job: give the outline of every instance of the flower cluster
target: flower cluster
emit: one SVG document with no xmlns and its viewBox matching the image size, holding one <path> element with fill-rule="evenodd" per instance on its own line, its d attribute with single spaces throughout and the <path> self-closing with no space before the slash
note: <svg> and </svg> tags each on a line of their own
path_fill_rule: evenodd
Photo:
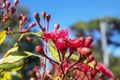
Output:
<svg viewBox="0 0 120 80">
<path fill-rule="evenodd" d="M 32 55 L 33 56 L 35 56 L 40 57 L 41 61 L 40 60 L 41 66 L 33 66 L 35 67 L 29 72 L 30 78 L 30 80 L 100 80 L 107 77 L 108 78 L 112 80 L 113 80 L 113 75 L 111 71 L 106 68 L 103 64 L 97 62 L 94 58 L 94 56 L 91 49 L 93 45 L 93 38 L 89 36 L 85 37 L 86 36 L 71 38 L 68 37 L 70 31 L 67 29 L 59 29 L 60 25 L 59 24 L 55 24 L 54 26 L 54 30 L 53 31 L 49 31 L 49 24 L 51 16 L 47 13 L 46 12 L 42 12 L 41 14 L 43 21 L 43 23 L 45 24 L 41 25 L 41 20 L 38 12 L 36 12 L 34 13 L 34 17 L 36 21 L 36 24 L 35 22 L 31 22 L 26 29 L 24 29 L 25 23 L 27 19 L 27 18 L 24 14 L 20 14 L 17 18 L 13 18 L 11 17 L 15 12 L 16 11 L 15 7 L 18 3 L 18 0 L 14 0 L 13 4 L 11 5 L 9 1 L 5 0 L 1 0 L 3 1 L 0 1 L 0 10 L 6 10 L 2 12 L 5 14 L 3 15 L 1 15 L 0 18 L 0 22 L 5 22 L 8 20 L 12 20 L 19 21 L 19 30 L 15 32 L 12 31 L 12 34 L 21 33 L 22 35 L 14 45 L 15 46 L 6 53 L 10 53 L 7 56 L 11 55 L 11 53 L 17 51 L 15 52 L 19 51 L 18 48 L 19 42 L 20 42 L 24 35 L 31 34 L 36 36 L 42 41 L 45 48 L 42 47 L 44 46 L 38 45 L 35 48 L 36 53 L 40 53 L 38 54 L 31 54 L 32 52 L 23 51 L 23 53 L 27 53 L 27 58 L 28 57 Z M 31 32 L 27 33 L 30 29 L 36 25 L 37 23 L 40 29 L 39 33 L 34 33 Z M 50 68 L 47 72 L 46 67 L 47 63 L 46 62 L 48 59 L 50 64 Z M 22 64 L 22 62 L 18 65 L 13 63 L 11 64 L 16 65 L 11 67 L 11 72 L 13 67 L 17 66 L 20 67 L 19 65 L 23 65 L 25 63 L 24 60 L 22 60 L 24 62 Z M 25 38 L 30 42 L 34 41 L 33 40 L 33 38 L 28 36 Z M 7 68 L 9 67 L 5 67 L 5 69 L 3 69 L 1 67 L 1 72 L 5 72 L 10 69 Z M 1 43 L 2 43 L 4 39 L 5 39 L 3 35 L 1 37 L 0 35 Z M 52 59 L 49 55 L 48 57 L 48 49 L 50 54 L 51 52 Z M 41 74 L 41 72 L 39 70 L 40 67 L 43 69 Z M 11 60 L 9 58 L 5 59 L 4 57 L 5 61 L 9 60 Z M 24 55 L 23 55 L 22 59 L 23 59 L 23 56 L 26 59 L 26 56 Z M 6 66 L 7 64 L 10 61 L 6 62 L 5 62 Z M 12 55 L 10 58 L 15 56 Z M 20 60 L 15 58 L 15 60 Z M 2 65 L 4 65 L 4 63 L 3 61 Z M 20 58 L 21 59 L 21 56 L 19 54 Z M 4 66 L 0 66 L 2 67 L 4 68 Z M 0 76 L 1 78 L 1 74 L 0 72 Z M 4 76 L 3 74 L 2 77 Z"/>
<path fill-rule="evenodd" d="M 51 45 L 56 52 L 52 54 L 53 55 L 57 53 L 57 57 L 53 56 L 54 58 L 58 58 L 59 60 L 57 61 L 49 57 L 44 50 L 40 47 L 39 51 L 37 50 L 38 46 L 36 46 L 36 51 L 38 52 L 47 59 L 51 62 L 52 69 L 49 72 L 50 76 L 52 71 L 52 74 L 54 74 L 54 78 L 58 78 L 56 79 L 60 80 L 72 79 L 77 80 L 96 80 L 98 78 L 98 79 L 104 76 L 106 76 L 112 79 L 113 76 L 111 72 L 106 68 L 102 66 L 94 59 L 94 55 L 92 53 L 91 49 L 93 45 L 93 38 L 89 36 L 85 37 L 78 37 L 72 38 L 72 39 L 68 37 L 69 33 L 69 30 L 67 29 L 59 29 L 59 24 L 55 24 L 54 26 L 54 30 L 52 31 L 46 31 L 46 29 L 45 27 L 43 32 L 42 30 L 42 34 L 41 39 L 46 42 L 44 43 L 47 45 L 48 43 L 50 47 Z M 53 42 L 53 45 L 49 44 L 49 42 Z M 102 75 L 98 77 L 98 73 L 99 74 L 103 74 Z M 39 27 L 43 29 L 43 27 L 41 26 Z M 54 73 L 52 70 L 54 70 L 55 69 Z M 46 46 L 47 48 L 49 47 L 47 46 Z"/>
</svg>

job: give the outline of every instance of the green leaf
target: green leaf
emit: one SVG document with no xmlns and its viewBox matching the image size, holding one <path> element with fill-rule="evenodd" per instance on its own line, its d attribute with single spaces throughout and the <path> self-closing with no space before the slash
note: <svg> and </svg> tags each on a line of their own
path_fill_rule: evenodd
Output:
<svg viewBox="0 0 120 80">
<path fill-rule="evenodd" d="M 53 80 L 60 80 L 60 78 L 61 77 L 57 76 L 56 77 L 55 76 Z"/>
<path fill-rule="evenodd" d="M 28 58 L 26 57 L 33 56 L 41 57 L 30 52 L 24 51 L 26 52 L 16 52 L 12 53 L 6 57 L 2 58 L 0 61 L 0 74 L 7 71 L 15 71 L 20 69 L 24 66 L 26 61 L 24 61 Z"/>
<path fill-rule="evenodd" d="M 51 41 L 48 42 L 52 45 L 46 45 L 48 48 L 51 54 L 56 61 L 60 62 L 59 57 L 57 50 L 54 46 L 53 42 Z"/>
<path fill-rule="evenodd" d="M 31 34 L 35 35 L 39 37 L 41 37 L 41 32 L 32 32 L 28 33 Z"/>
<path fill-rule="evenodd" d="M 6 33 L 7 31 L 6 30 L 2 30 L 0 33 L 0 44 L 3 42 L 6 37 Z"/>
<path fill-rule="evenodd" d="M 72 54 L 70 58 L 70 60 L 77 61 L 78 60 L 78 56 L 74 54 Z M 65 57 L 68 57 L 69 55 L 69 53 L 67 53 L 66 52 Z"/>
<path fill-rule="evenodd" d="M 10 49 L 5 53 L 4 57 L 6 57 L 12 53 L 13 52 L 18 51 L 18 46 L 14 47 Z"/>
<path fill-rule="evenodd" d="M 10 74 L 6 72 L 7 73 L 5 73 L 2 75 L 0 75 L 0 80 L 12 80 L 10 78 Z"/>
<path fill-rule="evenodd" d="M 90 62 L 86 65 L 88 66 L 94 69 L 95 69 L 94 65 Z M 85 59 L 83 62 L 83 64 L 86 64 L 87 60 Z"/>
<path fill-rule="evenodd" d="M 7 71 L 8 72 L 12 71 L 16 70 L 14 71 L 19 70 L 22 68 L 24 68 L 22 67 L 26 64 L 25 63 L 24 59 L 20 59 L 22 60 L 17 60 L 19 61 L 8 63 L 10 62 L 5 62 L 0 64 L 0 73 L 2 73 Z"/>
<path fill-rule="evenodd" d="M 31 52 L 25 51 L 23 52 L 30 56 L 35 56 L 41 58 L 43 58 L 41 56 L 33 53 Z"/>
<path fill-rule="evenodd" d="M 78 56 L 74 54 L 72 54 L 70 58 L 70 60 L 77 61 L 78 60 Z M 90 62 L 86 65 L 88 66 L 94 69 L 95 69 L 94 65 Z M 87 60 L 86 59 L 81 63 L 86 64 Z M 69 53 L 68 53 L 64 56 L 67 57 L 69 56 Z"/>
</svg>

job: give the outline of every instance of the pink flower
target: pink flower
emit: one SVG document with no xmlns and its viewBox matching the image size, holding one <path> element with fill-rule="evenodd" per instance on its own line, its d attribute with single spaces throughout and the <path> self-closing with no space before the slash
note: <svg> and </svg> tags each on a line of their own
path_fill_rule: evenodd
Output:
<svg viewBox="0 0 120 80">
<path fill-rule="evenodd" d="M 85 72 L 87 71 L 87 72 L 93 69 L 88 66 L 84 64 L 79 63 L 78 65 L 77 63 L 77 67 L 81 70 Z"/>
<path fill-rule="evenodd" d="M 66 51 L 67 50 L 67 46 L 64 39 L 57 39 L 55 43 L 56 46 L 58 50 L 62 51 Z"/>
<path fill-rule="evenodd" d="M 83 44 L 84 40 L 84 38 L 82 37 L 78 38 L 75 38 L 66 40 L 68 47 L 72 49 L 75 49 L 79 47 Z"/>
<path fill-rule="evenodd" d="M 51 40 L 55 42 L 56 40 L 60 38 L 65 39 L 68 37 L 69 30 L 67 29 L 63 29 L 59 30 L 55 30 L 50 32 L 44 32 L 43 37 L 45 40 Z"/>
<path fill-rule="evenodd" d="M 109 77 L 113 77 L 113 75 L 111 71 L 106 68 L 103 64 L 99 63 L 96 65 L 96 69 L 104 75 Z"/>
</svg>

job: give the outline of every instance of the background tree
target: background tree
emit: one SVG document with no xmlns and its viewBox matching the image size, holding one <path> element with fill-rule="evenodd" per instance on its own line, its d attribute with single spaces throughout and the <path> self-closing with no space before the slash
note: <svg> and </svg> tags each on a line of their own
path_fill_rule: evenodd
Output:
<svg viewBox="0 0 120 80">
<path fill-rule="evenodd" d="M 119 37 L 120 31 L 120 19 L 113 17 L 104 17 L 102 18 L 98 18 L 93 20 L 87 21 L 89 22 L 85 22 L 79 21 L 81 22 L 76 22 L 76 23 L 70 26 L 70 29 L 74 32 L 77 37 L 79 36 L 86 35 L 84 36 L 89 36 L 89 35 L 93 37 L 94 38 L 94 42 L 95 46 L 93 48 L 93 52 L 95 56 L 96 54 L 96 59 L 102 62 L 103 62 L 102 55 L 103 55 L 102 50 L 101 42 L 100 23 L 101 21 L 105 21 L 108 25 L 106 28 L 107 32 L 106 30 L 108 48 L 110 46 L 114 46 L 114 47 L 110 52 L 109 50 L 110 56 L 110 69 L 113 70 L 113 71 L 115 75 L 115 77 L 119 77 L 120 75 L 118 68 L 120 60 L 119 59 L 119 58 L 114 57 L 114 53 L 116 49 L 120 48 L 120 41 L 116 38 L 119 38 L 120 36 Z"/>
</svg>

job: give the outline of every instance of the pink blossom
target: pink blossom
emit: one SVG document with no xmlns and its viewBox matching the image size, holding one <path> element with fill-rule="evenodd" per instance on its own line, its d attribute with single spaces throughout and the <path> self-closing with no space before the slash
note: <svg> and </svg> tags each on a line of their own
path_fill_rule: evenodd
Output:
<svg viewBox="0 0 120 80">
<path fill-rule="evenodd" d="M 62 51 L 66 51 L 67 50 L 67 46 L 64 40 L 65 39 L 57 39 L 55 43 L 56 46 L 58 50 Z"/>
<path fill-rule="evenodd" d="M 79 47 L 83 44 L 84 40 L 84 38 L 82 37 L 78 38 L 75 38 L 66 40 L 68 47 L 72 48 L 70 49 L 75 49 Z"/>
<path fill-rule="evenodd" d="M 99 63 L 96 65 L 96 69 L 104 75 L 109 77 L 113 77 L 113 75 L 111 71 L 106 68 L 103 64 Z"/>
<path fill-rule="evenodd" d="M 43 37 L 45 40 L 51 40 L 55 42 L 56 40 L 60 38 L 65 39 L 68 37 L 69 30 L 67 29 L 63 29 L 59 30 L 55 30 L 50 32 L 44 32 Z"/>
</svg>

